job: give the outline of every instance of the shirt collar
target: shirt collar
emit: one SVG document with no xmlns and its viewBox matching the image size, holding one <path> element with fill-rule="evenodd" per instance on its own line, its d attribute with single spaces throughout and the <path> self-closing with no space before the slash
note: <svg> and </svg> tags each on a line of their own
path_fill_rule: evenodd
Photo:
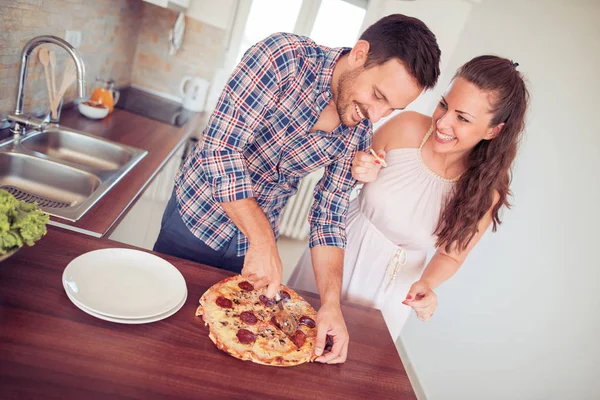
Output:
<svg viewBox="0 0 600 400">
<path fill-rule="evenodd" d="M 317 87 L 318 93 L 331 92 L 331 83 L 334 69 L 340 57 L 345 54 L 351 51 L 351 48 L 344 47 L 340 48 L 333 48 L 321 47 L 324 51 L 324 58 L 322 66 L 318 74 L 317 81 Z"/>
</svg>

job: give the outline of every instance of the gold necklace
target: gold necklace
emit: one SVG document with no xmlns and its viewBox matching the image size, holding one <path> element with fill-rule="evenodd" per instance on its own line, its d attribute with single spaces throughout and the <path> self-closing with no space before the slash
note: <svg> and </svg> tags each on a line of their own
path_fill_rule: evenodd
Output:
<svg viewBox="0 0 600 400">
<path fill-rule="evenodd" d="M 434 125 L 433 123 L 424 138 L 418 150 L 418 156 L 419 160 L 423 166 L 426 170 L 428 172 L 435 177 L 445 182 L 453 183 L 459 180 L 462 174 L 462 173 L 457 176 L 453 178 L 446 178 L 436 173 L 427 166 L 422 157 L 422 149 L 424 145 L 431 135 L 434 129 Z"/>
</svg>

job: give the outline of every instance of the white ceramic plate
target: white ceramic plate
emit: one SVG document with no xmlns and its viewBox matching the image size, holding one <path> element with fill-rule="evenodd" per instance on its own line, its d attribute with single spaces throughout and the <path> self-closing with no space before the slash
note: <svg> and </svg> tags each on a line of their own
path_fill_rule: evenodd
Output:
<svg viewBox="0 0 600 400">
<path fill-rule="evenodd" d="M 63 284 L 70 299 L 96 314 L 118 319 L 135 319 L 152 318 L 173 310 L 186 295 L 187 291 L 185 280 L 179 271 L 170 263 L 152 254 L 136 250 L 116 248 L 111 248 L 88 252 L 74 259 L 68 264 L 63 273 Z"/>
<path fill-rule="evenodd" d="M 180 310 L 185 303 L 187 299 L 187 288 L 185 294 L 185 295 L 181 301 L 174 309 L 162 314 L 149 318 L 123 319 L 114 318 L 104 315 L 96 313 L 86 308 L 79 303 L 70 295 L 68 291 L 65 286 L 65 290 L 69 298 L 73 303 L 77 307 L 81 310 L 90 315 L 100 319 L 112 322 L 126 324 L 143 324 L 150 323 L 162 320 L 167 318 L 173 315 Z"/>
</svg>

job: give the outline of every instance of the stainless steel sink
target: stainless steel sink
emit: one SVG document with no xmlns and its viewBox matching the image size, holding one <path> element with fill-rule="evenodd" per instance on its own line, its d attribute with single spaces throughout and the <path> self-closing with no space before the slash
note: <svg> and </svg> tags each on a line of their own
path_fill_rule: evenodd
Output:
<svg viewBox="0 0 600 400">
<path fill-rule="evenodd" d="M 50 161 L 37 158 L 29 155 L 16 153 L 0 153 L 0 186 L 13 194 L 19 199 L 31 202 L 37 202 L 40 206 L 56 208 L 74 207 L 84 202 L 101 184 L 100 179 L 92 174 Z"/>
<path fill-rule="evenodd" d="M 9 191 L 19 199 L 29 202 L 37 202 L 43 210 L 52 215 L 72 221 L 76 221 L 82 216 L 148 153 L 147 151 L 123 145 L 77 131 L 57 126 L 51 126 L 42 131 L 36 130 L 26 134 L 18 140 L 8 139 L 0 143 L 0 188 Z"/>
<path fill-rule="evenodd" d="M 34 131 L 21 139 L 22 146 L 29 150 L 57 160 L 80 166 L 86 166 L 97 170 L 110 171 L 117 170 L 127 164 L 133 158 L 133 153 L 123 146 L 95 137 L 90 136 L 68 129 L 60 127 L 52 127 L 42 131 Z"/>
</svg>

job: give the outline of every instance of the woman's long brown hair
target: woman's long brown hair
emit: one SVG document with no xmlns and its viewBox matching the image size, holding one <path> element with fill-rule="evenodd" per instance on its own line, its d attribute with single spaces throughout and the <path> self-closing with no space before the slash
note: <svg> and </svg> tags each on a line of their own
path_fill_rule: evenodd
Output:
<svg viewBox="0 0 600 400">
<path fill-rule="evenodd" d="M 518 146 L 524 126 L 529 94 L 522 76 L 513 62 L 507 59 L 489 55 L 483 55 L 475 58 L 463 65 L 457 72 L 455 77 L 460 77 L 474 84 L 482 90 L 492 94 L 491 127 L 505 123 L 498 136 L 490 140 L 483 140 L 477 144 L 468 156 L 467 168 L 456 184 L 455 191 L 443 209 L 436 231 L 438 248 L 444 246 L 446 251 L 456 250 L 461 251 L 467 248 L 471 240 L 478 233 L 478 223 L 492 206 L 495 192 L 499 193 L 499 200 L 492 208 L 493 232 L 501 222 L 499 212 L 503 206 L 510 208 L 508 198 L 511 194 L 509 187 L 511 180 L 511 165 L 516 155 Z"/>
</svg>

